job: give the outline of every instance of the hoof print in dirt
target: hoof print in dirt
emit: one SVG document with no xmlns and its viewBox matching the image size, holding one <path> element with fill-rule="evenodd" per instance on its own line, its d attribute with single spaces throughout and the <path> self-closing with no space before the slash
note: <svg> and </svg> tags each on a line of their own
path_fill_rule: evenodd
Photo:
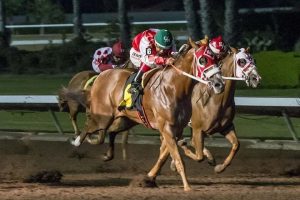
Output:
<svg viewBox="0 0 300 200">
<path fill-rule="evenodd" d="M 29 183 L 59 183 L 63 175 L 62 174 L 62 173 L 56 170 L 52 170 L 54 171 L 42 171 L 37 173 L 33 175 L 31 175 L 22 182 Z"/>
<path fill-rule="evenodd" d="M 289 177 L 295 176 L 299 176 L 300 178 L 300 166 L 291 166 L 293 167 L 289 167 L 285 169 L 283 173 L 279 174 L 285 176 L 291 176 Z"/>
<path fill-rule="evenodd" d="M 158 187 L 155 181 L 156 180 L 151 179 L 148 177 L 140 176 L 136 176 L 138 177 L 133 178 L 132 182 L 131 180 L 130 186 L 135 187 L 151 188 Z"/>
</svg>

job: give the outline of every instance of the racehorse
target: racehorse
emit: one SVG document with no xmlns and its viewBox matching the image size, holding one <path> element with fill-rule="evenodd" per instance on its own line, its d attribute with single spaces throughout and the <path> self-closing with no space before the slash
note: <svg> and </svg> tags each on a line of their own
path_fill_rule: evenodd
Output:
<svg viewBox="0 0 300 200">
<path fill-rule="evenodd" d="M 83 71 L 74 75 L 70 81 L 69 82 L 67 88 L 64 87 L 58 91 L 58 105 L 60 109 L 60 111 L 65 111 L 69 113 L 69 115 L 75 134 L 75 135 L 79 135 L 80 133 L 77 122 L 77 116 L 80 111 L 84 111 L 84 107 L 78 102 L 74 100 L 67 97 L 65 93 L 66 89 L 69 90 L 75 91 L 79 90 L 83 90 L 88 80 L 98 74 L 99 73 L 97 73 L 93 71 Z"/>
<path fill-rule="evenodd" d="M 217 93 L 222 92 L 224 87 L 220 72 L 213 57 L 207 54 L 206 49 L 199 48 L 191 39 L 188 46 L 180 53 L 173 66 L 168 66 L 155 72 L 149 80 L 144 89 L 143 93 L 143 106 L 150 125 L 154 129 L 158 130 L 164 139 L 167 148 L 175 162 L 176 168 L 182 179 L 185 192 L 191 189 L 186 177 L 184 164 L 178 151 L 177 138 L 181 138 L 183 130 L 189 121 L 192 113 L 191 97 L 193 88 L 196 83 L 193 79 L 201 80 L 206 79 L 205 83 L 211 85 Z M 129 71 L 120 69 L 118 70 L 107 70 L 100 74 L 95 81 L 93 87 L 91 88 L 90 107 L 87 120 L 84 131 L 73 142 L 74 146 L 79 146 L 84 140 L 87 135 L 99 130 L 102 130 L 109 133 L 111 149 L 113 151 L 115 137 L 118 132 L 129 129 L 135 125 L 143 123 L 138 116 L 136 111 L 130 110 L 119 111 L 117 108 L 122 99 L 123 89 L 126 81 L 131 74 Z M 151 181 L 155 181 L 156 176 L 149 172 L 148 177 Z M 80 98 L 80 93 L 78 93 L 76 98 Z"/>
<path fill-rule="evenodd" d="M 183 148 L 186 155 L 196 161 L 200 161 L 204 158 L 203 154 L 213 163 L 214 159 L 209 151 L 204 146 L 204 137 L 207 135 L 211 135 L 218 132 L 222 134 L 232 145 L 230 152 L 222 164 L 215 165 L 215 173 L 221 173 L 229 166 L 233 158 L 236 154 L 239 148 L 239 142 L 237 138 L 233 121 L 235 114 L 235 106 L 234 99 L 236 80 L 244 80 L 248 86 L 256 88 L 260 82 L 261 78 L 257 71 L 256 66 L 252 57 L 249 53 L 247 49 L 240 49 L 230 48 L 230 50 L 226 57 L 221 62 L 221 69 L 223 77 L 226 80 L 224 92 L 218 95 L 212 94 L 208 97 L 205 94 L 209 93 L 208 88 L 201 84 L 197 84 L 194 88 L 192 98 L 192 115 L 191 119 L 192 135 L 192 139 L 191 141 L 192 145 L 195 149 L 195 153 L 188 149 L 185 142 L 180 142 L 182 148 Z M 175 167 L 171 165 L 171 169 L 175 170 Z"/>
<path fill-rule="evenodd" d="M 80 135 L 80 130 L 77 123 L 77 117 L 79 112 L 86 112 L 85 108 L 82 104 L 82 102 L 79 102 L 75 99 L 71 98 L 67 95 L 68 91 L 73 91 L 86 90 L 83 94 L 84 102 L 88 104 L 88 100 L 87 99 L 89 95 L 88 91 L 90 90 L 92 84 L 86 84 L 93 77 L 99 74 L 95 72 L 90 70 L 88 71 L 83 71 L 75 74 L 69 82 L 67 87 L 63 87 L 59 90 L 58 95 L 58 105 L 61 111 L 68 112 L 74 131 L 75 136 Z M 87 140 L 90 144 L 101 144 L 104 142 L 105 136 L 101 130 L 96 137 L 88 137 Z M 122 135 L 122 145 L 123 159 L 126 160 L 127 156 L 126 150 L 127 146 L 128 135 L 129 131 L 125 131 Z M 104 155 L 103 160 L 107 161 L 112 159 Z M 128 63 L 126 63 L 126 67 L 132 68 L 132 66 Z"/>
</svg>

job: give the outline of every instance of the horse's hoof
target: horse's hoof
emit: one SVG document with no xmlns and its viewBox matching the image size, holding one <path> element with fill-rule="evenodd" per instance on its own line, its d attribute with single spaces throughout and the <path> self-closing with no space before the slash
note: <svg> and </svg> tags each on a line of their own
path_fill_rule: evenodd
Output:
<svg viewBox="0 0 300 200">
<path fill-rule="evenodd" d="M 102 160 L 106 162 L 111 160 L 115 157 L 112 156 L 109 156 L 106 154 L 105 154 L 102 159 L 104 159 Z"/>
<path fill-rule="evenodd" d="M 216 162 L 215 159 L 210 159 L 212 160 L 208 159 L 207 160 L 208 164 L 211 166 L 216 166 Z"/>
<path fill-rule="evenodd" d="M 187 144 L 186 140 L 184 139 L 180 140 L 176 143 L 180 146 L 186 146 Z"/>
<path fill-rule="evenodd" d="M 185 187 L 184 186 L 184 191 L 187 192 L 193 191 L 191 190 L 193 189 L 189 186 Z"/>
<path fill-rule="evenodd" d="M 155 181 L 155 178 L 154 178 L 147 176 L 143 176 L 137 175 L 139 176 L 135 176 L 130 183 L 130 186 L 136 187 L 151 188 L 158 187 Z"/>
<path fill-rule="evenodd" d="M 81 144 L 80 140 L 80 136 L 77 136 L 75 140 L 74 139 L 73 137 L 71 140 L 71 144 L 77 147 L 79 147 Z"/>
<path fill-rule="evenodd" d="M 170 167 L 171 171 L 176 172 L 177 171 L 176 166 L 174 161 L 172 160 L 170 164 Z"/>
<path fill-rule="evenodd" d="M 68 140 L 70 143 L 72 145 L 77 147 L 80 146 L 80 140 L 79 142 L 80 138 L 81 137 L 77 136 L 76 139 L 73 137 L 68 139 Z"/>
<path fill-rule="evenodd" d="M 224 171 L 225 169 L 224 165 L 222 164 L 218 164 L 220 165 L 215 166 L 214 170 L 216 173 L 220 173 Z"/>
<path fill-rule="evenodd" d="M 142 184 L 141 182 L 141 187 L 149 187 L 147 188 L 151 187 L 150 188 L 158 187 L 156 183 L 155 179 L 151 178 L 147 176 L 147 177 L 144 178 Z"/>
</svg>

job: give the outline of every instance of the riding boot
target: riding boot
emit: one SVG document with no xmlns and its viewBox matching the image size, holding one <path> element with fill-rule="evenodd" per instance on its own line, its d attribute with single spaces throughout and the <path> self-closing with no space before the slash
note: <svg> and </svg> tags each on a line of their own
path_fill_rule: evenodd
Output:
<svg viewBox="0 0 300 200">
<path fill-rule="evenodd" d="M 136 93 L 141 91 L 142 90 L 141 83 L 142 77 L 144 73 L 142 70 L 139 70 L 134 79 L 132 83 L 131 84 L 131 88 L 129 89 L 129 93 L 133 94 L 137 94 Z"/>
</svg>

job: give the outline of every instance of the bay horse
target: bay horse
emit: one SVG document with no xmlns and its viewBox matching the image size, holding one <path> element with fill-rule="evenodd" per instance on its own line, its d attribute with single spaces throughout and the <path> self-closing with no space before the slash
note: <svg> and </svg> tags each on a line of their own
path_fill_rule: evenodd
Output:
<svg viewBox="0 0 300 200">
<path fill-rule="evenodd" d="M 144 89 L 143 100 L 143 106 L 150 125 L 154 129 L 159 131 L 166 144 L 166 149 L 170 152 L 171 156 L 175 161 L 176 168 L 181 177 L 185 192 L 191 189 L 186 177 L 184 164 L 179 153 L 176 139 L 181 138 L 183 130 L 189 122 L 192 112 L 191 97 L 193 88 L 197 82 L 193 79 L 201 80 L 206 79 L 206 83 L 211 85 L 217 93 L 222 92 L 224 87 L 220 72 L 215 60 L 212 56 L 207 54 L 207 48 L 199 48 L 190 38 L 188 48 L 184 48 L 183 53 L 180 53 L 173 66 L 168 66 L 155 72 L 149 80 Z M 118 106 L 122 99 L 123 89 L 126 81 L 132 72 L 120 69 L 115 70 L 109 70 L 105 71 L 98 76 L 91 90 L 90 106 L 84 131 L 71 143 L 77 147 L 82 143 L 87 135 L 97 131 L 102 130 L 109 133 L 110 143 L 110 147 L 113 151 L 114 143 L 114 139 L 117 133 L 143 123 L 138 116 L 136 111 L 128 110 L 119 111 Z M 155 181 L 156 177 L 150 170 L 147 177 L 150 181 Z M 80 92 L 76 98 L 80 98 Z"/>
<path fill-rule="evenodd" d="M 217 133 L 221 134 L 230 142 L 232 146 L 229 154 L 223 162 L 215 166 L 214 170 L 217 174 L 223 172 L 230 164 L 239 149 L 240 144 L 237 138 L 233 121 L 235 114 L 235 106 L 234 99 L 236 80 L 244 80 L 248 87 L 256 88 L 260 82 L 261 78 L 258 72 L 252 56 L 249 54 L 248 49 L 236 49 L 231 47 L 229 52 L 225 58 L 221 62 L 221 69 L 223 77 L 226 80 L 224 92 L 218 95 L 212 94 L 208 97 L 205 96 L 208 88 L 198 83 L 194 88 L 192 98 L 192 115 L 191 119 L 192 137 L 191 144 L 195 149 L 195 153 L 188 149 L 185 142 L 180 142 L 182 148 L 183 148 L 186 155 L 196 161 L 202 161 L 205 155 L 210 161 L 214 161 L 214 159 L 209 151 L 204 146 L 204 136 L 211 135 Z M 171 164 L 171 169 L 175 169 L 174 165 Z"/>
</svg>

